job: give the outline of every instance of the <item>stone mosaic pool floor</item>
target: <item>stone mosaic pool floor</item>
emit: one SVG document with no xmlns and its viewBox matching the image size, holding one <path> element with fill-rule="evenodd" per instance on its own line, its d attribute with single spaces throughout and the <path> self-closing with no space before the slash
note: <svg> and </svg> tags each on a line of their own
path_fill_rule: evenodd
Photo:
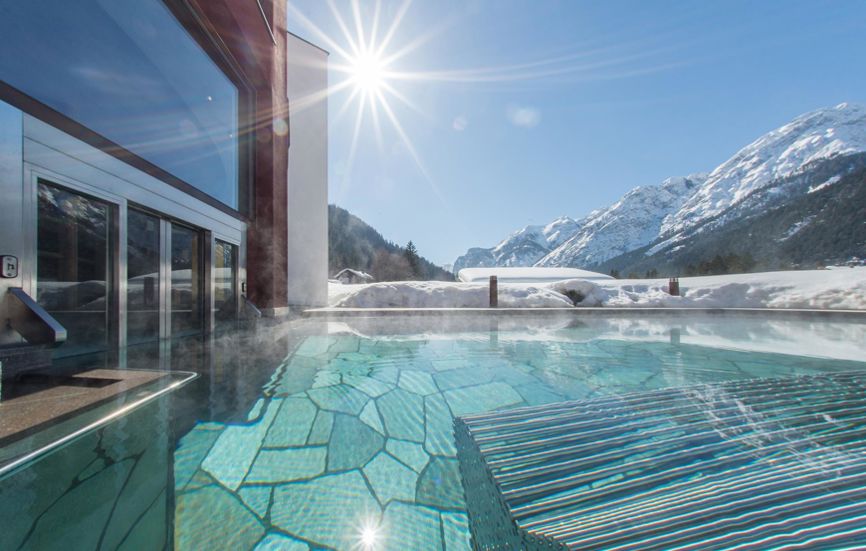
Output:
<svg viewBox="0 0 866 551">
<path fill-rule="evenodd" d="M 371 339 L 345 335 L 309 336 L 276 370 L 242 424 L 199 423 L 181 439 L 174 456 L 174 481 L 176 493 L 175 542 L 177 549 L 435 549 L 453 550 L 470 548 L 468 524 L 453 435 L 453 416 L 640 390 L 757 377 L 784 376 L 866 368 L 862 363 L 708 348 L 689 345 L 601 340 L 566 342 L 503 340 L 482 335 L 445 341 L 411 337 Z"/>
</svg>

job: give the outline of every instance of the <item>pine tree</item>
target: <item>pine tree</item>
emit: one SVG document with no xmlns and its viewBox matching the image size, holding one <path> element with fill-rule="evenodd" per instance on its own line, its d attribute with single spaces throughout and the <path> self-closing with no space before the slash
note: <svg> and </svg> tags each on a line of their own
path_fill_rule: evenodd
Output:
<svg viewBox="0 0 866 551">
<path fill-rule="evenodd" d="M 413 278 L 418 278 L 421 276 L 420 269 L 420 259 L 416 248 L 413 242 L 410 240 L 407 244 L 404 251 L 404 255 L 409 265 Z"/>
</svg>

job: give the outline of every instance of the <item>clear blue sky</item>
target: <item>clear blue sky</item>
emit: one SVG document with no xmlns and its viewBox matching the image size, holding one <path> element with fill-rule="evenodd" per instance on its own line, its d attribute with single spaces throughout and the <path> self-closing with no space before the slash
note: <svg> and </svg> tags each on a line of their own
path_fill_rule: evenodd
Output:
<svg viewBox="0 0 866 551">
<path fill-rule="evenodd" d="M 471 246 L 490 246 L 525 224 L 543 224 L 562 214 L 577 218 L 611 203 L 634 186 L 657 184 L 666 177 L 711 170 L 753 139 L 804 112 L 845 101 L 866 103 L 866 1 L 728 1 L 710 2 L 676 1 L 415 0 L 407 9 L 384 53 L 387 57 L 410 45 L 409 51 L 385 67 L 382 79 L 403 98 L 381 91 L 402 131 L 402 135 L 379 105 L 379 132 L 367 103 L 352 155 L 353 134 L 358 118 L 358 94 L 349 103 L 354 84 L 330 94 L 330 151 L 329 200 L 362 217 L 388 238 L 401 244 L 413 239 L 421 253 L 437 263 L 449 263 Z M 338 67 L 350 63 L 339 53 L 352 48 L 328 4 L 323 0 L 290 0 L 289 30 L 331 50 L 331 86 L 347 78 Z M 382 0 L 376 31 L 380 41 L 401 11 L 404 0 Z M 351 2 L 335 0 L 334 5 L 354 42 L 358 40 Z M 360 22 L 369 40 L 377 4 L 364 0 L 359 3 Z"/>
</svg>

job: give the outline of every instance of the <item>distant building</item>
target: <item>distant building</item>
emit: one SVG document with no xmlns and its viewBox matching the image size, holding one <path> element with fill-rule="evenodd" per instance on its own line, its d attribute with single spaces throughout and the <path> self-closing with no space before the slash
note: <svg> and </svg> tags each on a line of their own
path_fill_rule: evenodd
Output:
<svg viewBox="0 0 866 551">
<path fill-rule="evenodd" d="M 514 283 L 538 283 L 577 279 L 592 281 L 597 280 L 610 280 L 614 278 L 609 275 L 591 271 L 573 268 L 541 267 L 490 267 L 488 268 L 465 268 L 460 270 L 458 274 L 459 281 L 480 283 L 489 281 L 490 276 L 496 275 L 499 282 Z"/>
<path fill-rule="evenodd" d="M 332 278 L 344 284 L 354 284 L 369 283 L 375 280 L 373 276 L 365 272 L 357 270 L 349 269 L 348 268 L 342 270 Z"/>
</svg>

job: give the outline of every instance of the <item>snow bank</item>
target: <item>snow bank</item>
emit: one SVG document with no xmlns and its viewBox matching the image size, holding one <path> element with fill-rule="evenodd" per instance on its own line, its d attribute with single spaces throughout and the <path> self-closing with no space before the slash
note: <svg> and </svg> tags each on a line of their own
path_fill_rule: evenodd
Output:
<svg viewBox="0 0 866 551">
<path fill-rule="evenodd" d="M 667 292 L 667 280 L 594 280 L 577 279 L 541 284 L 499 283 L 499 303 L 501 307 L 570 307 L 573 303 L 564 293 L 573 292 L 583 298 L 577 306 L 598 307 L 758 308 L 789 308 L 866 310 L 866 267 L 825 270 L 794 271 L 684 278 L 680 280 L 681 297 L 672 297 Z M 488 287 L 484 284 L 453 282 L 391 282 L 362 285 L 331 285 L 330 304 L 335 307 L 381 308 L 390 307 L 428 308 L 449 307 L 486 307 L 488 303 Z"/>
<path fill-rule="evenodd" d="M 412 281 L 410 282 L 383 282 L 366 285 L 354 285 L 358 289 L 338 295 L 333 295 L 331 305 L 337 307 L 380 308 L 400 307 L 409 308 L 459 308 L 463 307 L 476 308 L 488 307 L 489 301 L 488 285 L 431 281 Z M 573 303 L 562 294 L 543 286 L 523 285 L 514 284 L 499 287 L 499 306 L 504 307 L 518 308 L 547 307 L 570 307 Z"/>
<path fill-rule="evenodd" d="M 674 297 L 667 294 L 667 280 L 617 280 L 610 282 L 567 281 L 553 284 L 553 288 L 560 292 L 573 289 L 585 296 L 581 306 L 642 307 L 719 308 L 749 308 L 866 309 L 866 268 L 847 268 L 849 269 L 793 271 L 682 278 L 680 282 L 681 297 Z"/>
</svg>

